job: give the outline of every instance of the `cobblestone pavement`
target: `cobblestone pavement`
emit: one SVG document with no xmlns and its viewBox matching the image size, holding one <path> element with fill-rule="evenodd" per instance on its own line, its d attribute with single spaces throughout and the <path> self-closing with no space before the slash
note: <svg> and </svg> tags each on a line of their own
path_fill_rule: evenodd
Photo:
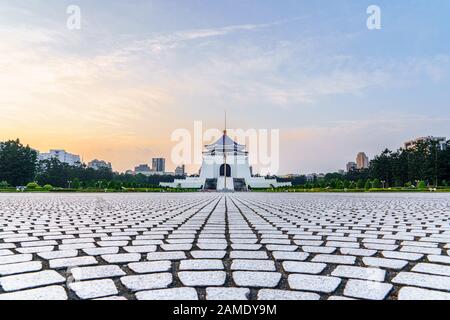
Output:
<svg viewBox="0 0 450 320">
<path fill-rule="evenodd" d="M 199 193 L 195 194 L 6 194 L 0 195 L 0 299 L 239 299 L 299 300 L 308 299 L 450 299 L 450 196 L 445 194 L 293 194 L 239 193 L 233 194 Z"/>
</svg>

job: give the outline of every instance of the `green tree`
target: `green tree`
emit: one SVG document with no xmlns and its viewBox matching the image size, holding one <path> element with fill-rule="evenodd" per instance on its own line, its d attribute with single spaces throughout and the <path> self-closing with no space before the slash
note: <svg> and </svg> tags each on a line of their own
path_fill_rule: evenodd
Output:
<svg viewBox="0 0 450 320">
<path fill-rule="evenodd" d="M 72 182 L 72 188 L 75 189 L 80 189 L 81 185 L 80 179 L 78 178 L 74 178 Z"/>
<path fill-rule="evenodd" d="M 8 188 L 9 186 L 8 182 L 4 181 L 0 181 L 0 189 Z"/>
<path fill-rule="evenodd" d="M 363 189 L 365 186 L 364 180 L 360 179 L 357 181 L 356 187 L 359 189 Z"/>
<path fill-rule="evenodd" d="M 37 152 L 31 149 L 28 145 L 26 146 L 22 145 L 19 139 L 15 140 L 12 140 L 0 143 L 0 181 L 5 181 L 14 186 L 23 185 L 35 179 L 37 159 Z"/>
<path fill-rule="evenodd" d="M 336 184 L 336 188 L 340 190 L 344 189 L 344 183 L 342 181 L 338 181 Z"/>
<path fill-rule="evenodd" d="M 392 152 L 386 148 L 381 155 L 377 156 L 371 161 L 370 168 L 371 173 L 372 177 L 378 179 L 378 181 L 383 180 L 389 183 L 393 182 L 393 176 L 394 158 Z"/>
<path fill-rule="evenodd" d="M 377 178 L 373 180 L 372 185 L 373 188 L 377 189 L 381 188 L 381 183 L 379 179 Z"/>
<path fill-rule="evenodd" d="M 31 182 L 27 184 L 26 187 L 27 189 L 31 189 L 32 190 L 40 188 L 39 184 L 38 184 L 35 182 Z"/>
<path fill-rule="evenodd" d="M 371 181 L 369 180 L 367 180 L 364 187 L 365 190 L 370 190 L 371 188 Z"/>
<path fill-rule="evenodd" d="M 423 180 L 419 182 L 417 188 L 420 189 L 426 189 L 427 186 L 425 180 L 424 182 Z"/>
</svg>

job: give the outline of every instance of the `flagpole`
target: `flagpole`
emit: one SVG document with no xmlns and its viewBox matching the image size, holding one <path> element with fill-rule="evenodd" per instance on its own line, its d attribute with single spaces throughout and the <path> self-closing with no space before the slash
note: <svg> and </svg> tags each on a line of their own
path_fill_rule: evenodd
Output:
<svg viewBox="0 0 450 320">
<path fill-rule="evenodd" d="M 224 165 L 224 175 L 225 180 L 224 189 L 227 190 L 227 164 L 226 160 L 225 143 L 225 137 L 227 133 L 226 125 L 227 127 L 226 118 L 226 109 L 225 111 L 225 119 L 224 124 L 225 124 L 224 128 L 223 141 L 223 147 Z"/>
</svg>

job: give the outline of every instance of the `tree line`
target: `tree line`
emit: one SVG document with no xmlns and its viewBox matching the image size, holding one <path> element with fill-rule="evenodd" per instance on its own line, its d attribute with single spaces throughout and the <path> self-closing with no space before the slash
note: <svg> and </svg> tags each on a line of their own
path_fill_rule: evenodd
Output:
<svg viewBox="0 0 450 320">
<path fill-rule="evenodd" d="M 419 142 L 414 148 L 401 148 L 396 151 L 385 150 L 371 161 L 368 169 L 351 171 L 344 174 L 336 173 L 328 173 L 324 177 L 308 181 L 305 175 L 289 179 L 277 179 L 281 181 L 290 181 L 295 186 L 302 186 L 306 188 L 358 189 L 421 186 L 447 186 L 450 182 L 450 148 L 440 148 L 439 144 L 432 141 Z M 108 168 L 97 170 L 90 168 L 83 164 L 72 166 L 54 159 L 39 161 L 37 152 L 27 145 L 23 145 L 18 139 L 4 142 L 0 142 L 0 187 L 11 186 L 23 186 L 31 182 L 36 182 L 42 186 L 47 185 L 63 188 L 107 188 L 111 189 L 132 188 L 144 188 L 157 187 L 160 182 L 173 182 L 174 176 L 156 176 L 132 175 L 113 172 Z"/>
<path fill-rule="evenodd" d="M 450 148 L 441 148 L 438 142 L 430 141 L 420 141 L 412 148 L 401 148 L 395 151 L 387 149 L 370 161 L 369 169 L 357 170 L 353 170 L 344 174 L 336 173 L 329 173 L 321 178 L 316 178 L 312 181 L 308 181 L 306 176 L 300 176 L 289 179 L 284 179 L 284 181 L 290 181 L 295 186 L 302 186 L 306 188 L 361 189 L 405 187 L 415 187 L 424 188 L 430 186 L 436 187 L 438 186 L 447 187 L 450 182 Z"/>
<path fill-rule="evenodd" d="M 173 182 L 175 177 L 171 176 L 145 176 L 141 174 L 137 175 L 124 174 L 115 172 L 108 168 L 101 168 L 97 170 L 88 167 L 83 162 L 73 166 L 62 162 L 55 158 L 39 161 L 37 152 L 27 145 L 23 145 L 18 139 L 4 142 L 0 142 L 0 188 L 8 187 L 25 186 L 31 182 L 34 182 L 41 186 L 50 186 L 59 188 L 86 189 L 92 188 L 101 189 L 106 188 L 119 190 L 122 188 L 150 188 L 157 187 L 160 182 Z"/>
</svg>

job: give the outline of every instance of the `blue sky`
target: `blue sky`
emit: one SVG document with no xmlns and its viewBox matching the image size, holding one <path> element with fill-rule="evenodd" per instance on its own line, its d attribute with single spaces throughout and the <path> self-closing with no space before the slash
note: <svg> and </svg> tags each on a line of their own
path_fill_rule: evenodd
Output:
<svg viewBox="0 0 450 320">
<path fill-rule="evenodd" d="M 371 157 L 386 147 L 395 149 L 408 139 L 426 135 L 450 136 L 450 1 L 417 1 L 343 1 L 211 1 L 60 1 L 0 0 L 0 34 L 3 40 L 0 46 L 1 87 L 4 92 L 0 97 L 0 120 L 5 124 L 0 130 L 0 139 L 18 137 L 40 149 L 63 148 L 82 155 L 87 159 L 99 157 L 112 161 L 115 168 L 124 170 L 160 154 L 169 158 L 171 146 L 170 133 L 177 128 L 191 128 L 194 120 L 202 120 L 206 127 L 221 127 L 223 110 L 227 109 L 231 128 L 276 128 L 281 130 L 281 173 L 333 171 L 345 167 L 345 162 L 354 160 L 357 152 L 364 151 Z M 82 30 L 69 31 L 66 27 L 66 9 L 69 4 L 79 5 L 82 13 Z M 371 31 L 366 28 L 366 8 L 373 3 L 381 7 L 382 30 Z"/>
</svg>

